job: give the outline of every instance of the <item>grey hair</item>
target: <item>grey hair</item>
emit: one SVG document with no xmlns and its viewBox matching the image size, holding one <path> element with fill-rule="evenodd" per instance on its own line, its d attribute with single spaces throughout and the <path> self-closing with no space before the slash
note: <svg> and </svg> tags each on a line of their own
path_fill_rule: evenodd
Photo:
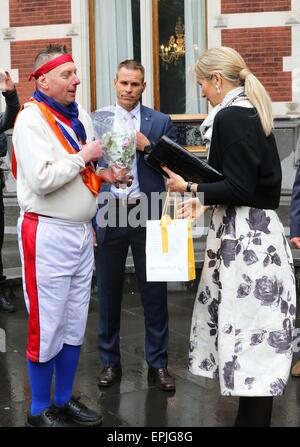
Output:
<svg viewBox="0 0 300 447">
<path fill-rule="evenodd" d="M 116 79 L 118 79 L 118 75 L 120 70 L 123 68 L 125 68 L 131 70 L 139 70 L 142 74 L 142 79 L 144 82 L 145 74 L 145 69 L 143 65 L 139 62 L 135 60 L 131 59 L 127 59 L 129 60 L 125 60 L 119 63 L 117 69 Z"/>
<path fill-rule="evenodd" d="M 65 45 L 54 44 L 50 44 L 44 49 L 39 52 L 36 57 L 34 63 L 34 70 L 38 69 L 40 67 L 50 60 L 54 58 L 54 56 L 62 54 L 68 53 L 67 48 Z"/>
</svg>

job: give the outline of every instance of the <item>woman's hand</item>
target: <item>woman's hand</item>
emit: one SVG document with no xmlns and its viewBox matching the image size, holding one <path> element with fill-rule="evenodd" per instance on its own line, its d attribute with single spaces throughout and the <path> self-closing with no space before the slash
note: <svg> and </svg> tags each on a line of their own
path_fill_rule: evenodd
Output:
<svg viewBox="0 0 300 447">
<path fill-rule="evenodd" d="M 178 205 L 178 211 L 177 215 L 179 219 L 181 219 L 192 218 L 190 219 L 195 220 L 198 218 L 207 211 L 208 207 L 201 204 L 201 203 L 198 198 L 191 198 L 179 204 Z"/>
<path fill-rule="evenodd" d="M 179 175 L 175 173 L 169 169 L 165 166 L 161 166 L 164 171 L 168 174 L 169 178 L 167 181 L 167 186 L 170 191 L 173 192 L 185 193 L 187 189 L 187 182 Z"/>
</svg>

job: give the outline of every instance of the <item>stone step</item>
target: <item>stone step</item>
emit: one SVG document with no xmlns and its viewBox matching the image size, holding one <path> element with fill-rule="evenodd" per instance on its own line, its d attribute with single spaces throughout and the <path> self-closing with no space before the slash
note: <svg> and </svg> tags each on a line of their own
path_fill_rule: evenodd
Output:
<svg viewBox="0 0 300 447">
<path fill-rule="evenodd" d="M 19 217 L 20 211 L 16 197 L 10 197 L 4 196 L 4 200 L 5 220 L 5 233 L 8 234 L 15 234 L 17 233 L 16 229 L 18 217 Z"/>
<path fill-rule="evenodd" d="M 16 230 L 17 222 L 20 212 L 16 197 L 12 195 L 8 196 L 4 196 L 5 220 L 5 234 L 16 234 L 17 232 Z M 286 231 L 286 235 L 289 236 L 289 232 L 290 218 L 289 216 L 290 212 L 290 196 L 282 196 L 280 205 L 277 211 L 280 218 L 284 226 Z M 209 214 L 206 214 L 205 219 L 205 226 L 207 226 L 209 222 Z"/>
<path fill-rule="evenodd" d="M 17 240 L 5 240 L 4 243 L 2 253 L 4 267 L 4 273 L 8 279 L 8 286 L 17 286 L 21 284 L 21 280 L 22 272 Z M 188 283 L 184 282 L 180 282 L 168 283 L 168 290 L 185 290 L 194 286 L 195 283 L 198 283 L 199 278 L 203 265 L 205 245 L 205 237 L 203 236 L 195 240 L 194 241 L 195 258 L 196 270 L 196 280 L 192 281 Z M 297 283 L 297 289 L 300 289 L 300 250 L 292 249 Z M 135 274 L 135 269 L 132 255 L 130 249 L 128 255 L 126 262 L 126 274 Z"/>
<path fill-rule="evenodd" d="M 3 259 L 3 263 L 5 267 L 5 272 L 11 285 L 21 284 L 21 264 L 19 256 L 17 238 L 17 220 L 19 216 L 19 208 L 16 197 L 12 195 L 4 197 L 5 213 L 5 233 L 4 244 L 2 252 Z M 206 235 L 210 217 L 207 213 L 204 222 L 204 230 L 197 231 L 193 228 L 195 258 L 197 273 L 197 278 L 194 282 L 188 283 L 168 283 L 169 290 L 185 290 L 199 280 L 199 275 L 202 268 L 203 262 Z M 290 196 L 284 194 L 281 199 L 281 203 L 278 212 L 285 229 L 285 233 L 288 238 L 289 234 L 289 223 L 290 201 Z M 297 276 L 297 282 L 300 285 L 300 264 L 300 250 L 292 250 Z M 126 272 L 130 274 L 135 272 L 131 251 L 129 249 L 126 265 Z"/>
</svg>

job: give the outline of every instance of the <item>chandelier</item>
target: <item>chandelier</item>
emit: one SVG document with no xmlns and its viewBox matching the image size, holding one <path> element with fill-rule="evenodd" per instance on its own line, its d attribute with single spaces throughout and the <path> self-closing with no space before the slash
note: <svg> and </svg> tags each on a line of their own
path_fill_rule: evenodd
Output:
<svg viewBox="0 0 300 447">
<path fill-rule="evenodd" d="M 170 36 L 168 44 L 164 45 L 162 44 L 160 48 L 160 56 L 163 62 L 169 64 L 174 63 L 176 64 L 179 59 L 184 56 L 185 52 L 185 44 L 184 25 L 181 17 L 178 18 L 175 28 L 175 36 L 173 35 Z"/>
</svg>

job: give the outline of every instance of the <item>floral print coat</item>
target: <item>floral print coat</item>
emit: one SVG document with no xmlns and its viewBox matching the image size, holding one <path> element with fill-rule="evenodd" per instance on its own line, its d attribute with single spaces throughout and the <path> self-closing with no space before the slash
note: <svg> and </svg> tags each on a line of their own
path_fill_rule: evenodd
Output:
<svg viewBox="0 0 300 447">
<path fill-rule="evenodd" d="M 221 395 L 254 396 L 274 396 L 283 394 L 289 376 L 292 357 L 293 330 L 296 316 L 296 300 L 295 281 L 291 251 L 285 238 L 283 228 L 275 211 L 245 207 L 227 206 L 217 206 L 214 210 L 207 239 L 207 243 L 203 270 L 195 302 L 191 328 L 189 366 L 191 373 L 220 380 Z"/>
</svg>

